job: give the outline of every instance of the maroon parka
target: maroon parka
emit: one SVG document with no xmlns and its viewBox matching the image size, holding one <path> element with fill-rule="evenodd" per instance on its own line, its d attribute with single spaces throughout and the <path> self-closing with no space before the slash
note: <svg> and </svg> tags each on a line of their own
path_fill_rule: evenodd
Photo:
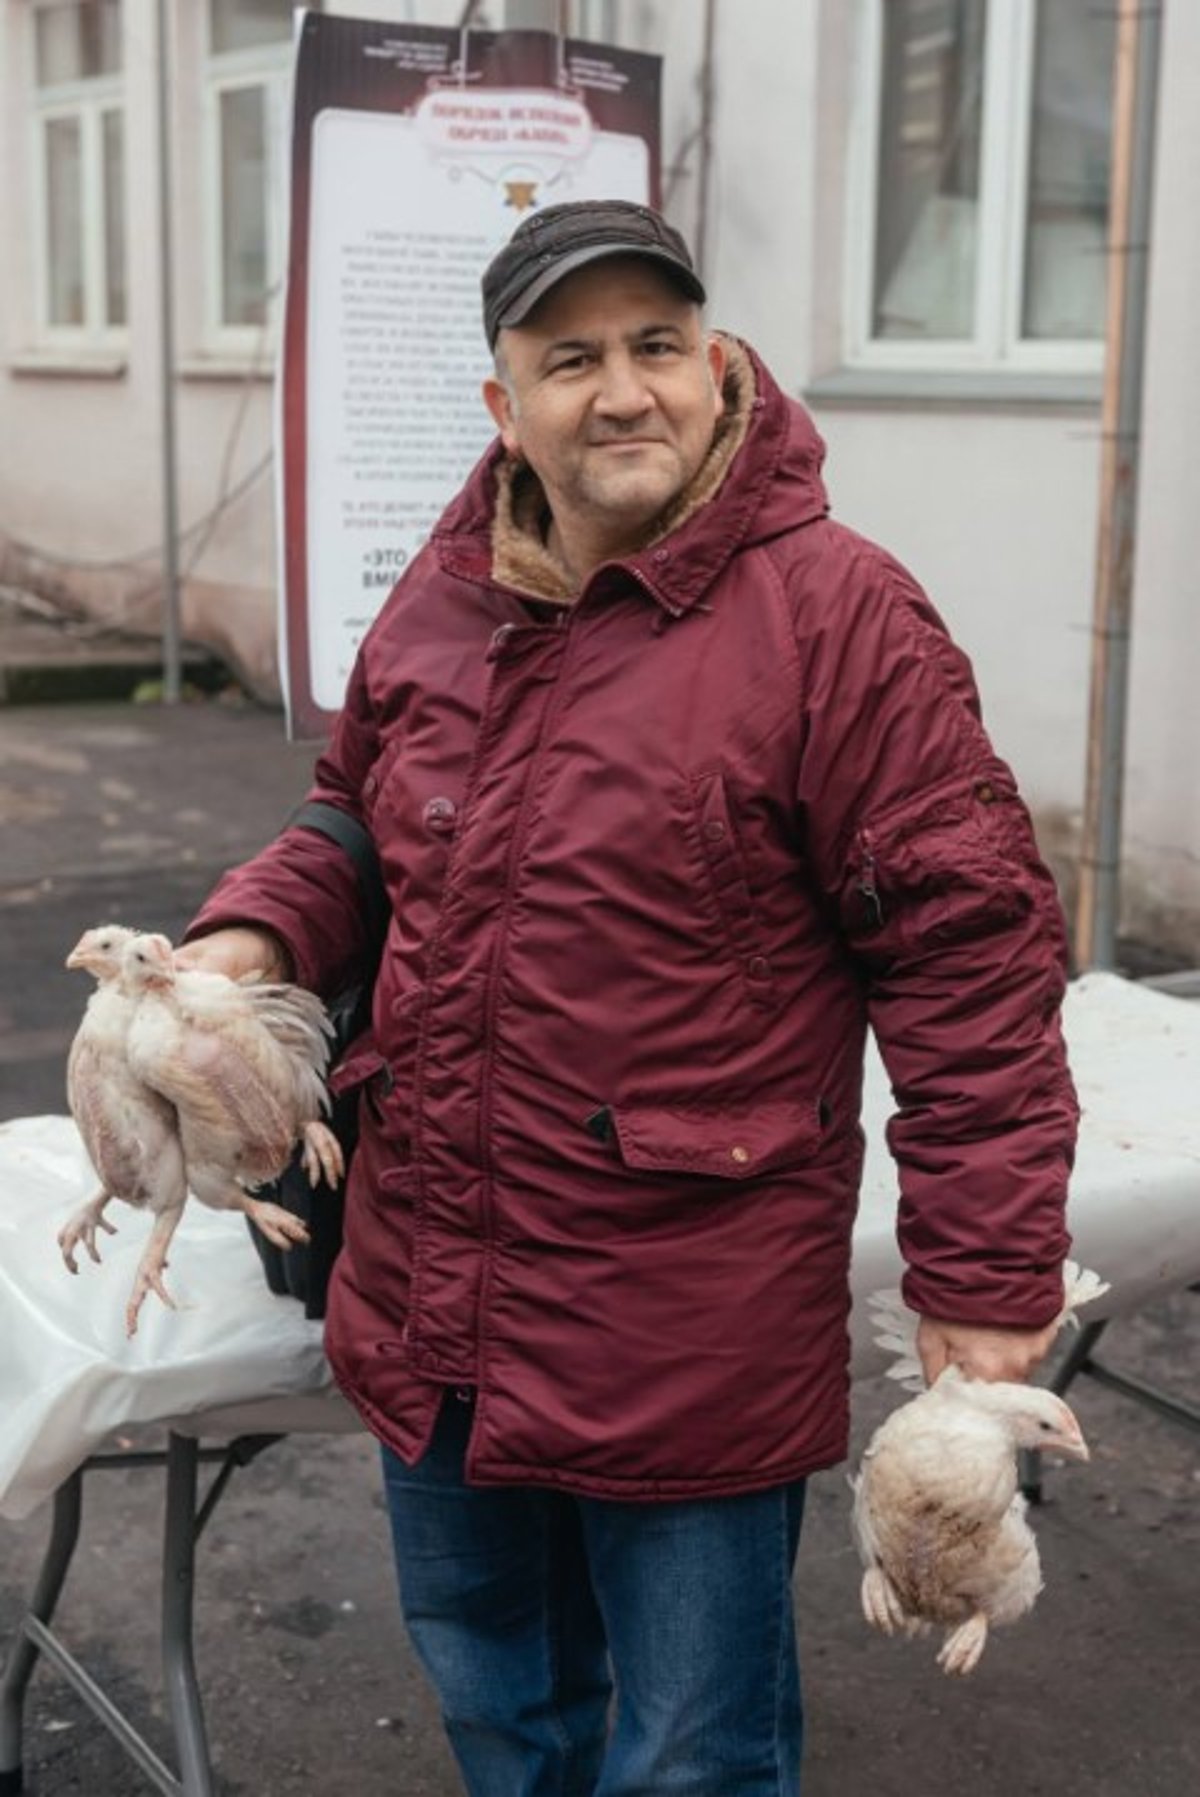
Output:
<svg viewBox="0 0 1200 1797">
<path fill-rule="evenodd" d="M 498 444 L 481 463 L 369 631 L 312 794 L 364 819 L 377 842 L 394 913 L 375 992 L 374 1029 L 342 1076 L 361 1082 L 363 1135 L 349 1178 L 345 1246 L 332 1283 L 326 1342 L 339 1381 L 374 1431 L 410 1462 L 422 1453 L 444 1385 L 477 1389 L 469 1477 L 639 1498 L 735 1493 L 796 1477 L 840 1459 L 846 1447 L 848 1262 L 862 1156 L 859 1115 L 865 1024 L 874 1025 L 898 1101 L 889 1134 L 903 1187 L 899 1226 L 912 1308 L 965 1322 L 1042 1325 L 1060 1308 L 1065 1191 L 1077 1116 L 1059 1028 L 1065 949 L 1060 910 L 1010 773 L 984 734 L 968 664 L 909 575 L 881 550 L 828 519 L 813 424 L 755 361 L 742 358 L 744 438 L 714 495 L 639 555 L 596 569 L 575 605 L 540 612 L 494 575 Z M 336 846 L 296 827 L 220 885 L 196 928 L 258 922 L 284 938 L 304 983 L 332 992 L 362 953 L 355 873 Z"/>
</svg>

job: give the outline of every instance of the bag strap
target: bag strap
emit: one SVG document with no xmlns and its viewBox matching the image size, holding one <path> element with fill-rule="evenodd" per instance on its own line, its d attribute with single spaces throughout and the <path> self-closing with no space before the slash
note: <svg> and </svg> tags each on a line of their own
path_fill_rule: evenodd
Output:
<svg viewBox="0 0 1200 1797">
<path fill-rule="evenodd" d="M 371 942 L 378 949 L 383 943 L 391 911 L 375 844 L 367 829 L 353 817 L 339 807 L 323 801 L 305 801 L 289 818 L 285 827 L 304 827 L 323 835 L 336 843 L 352 861 L 358 874 Z"/>
</svg>

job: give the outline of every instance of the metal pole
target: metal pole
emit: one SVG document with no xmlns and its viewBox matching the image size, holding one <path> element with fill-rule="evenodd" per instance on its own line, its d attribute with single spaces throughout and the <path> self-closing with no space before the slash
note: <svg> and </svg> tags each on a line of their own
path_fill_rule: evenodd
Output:
<svg viewBox="0 0 1200 1797">
<path fill-rule="evenodd" d="M 157 0 L 157 105 L 159 189 L 161 421 L 163 533 L 163 695 L 165 704 L 178 704 L 181 691 L 181 651 L 175 376 L 169 90 L 169 54 L 167 0 Z"/>
<path fill-rule="evenodd" d="M 706 274 L 715 99 L 716 0 L 706 0 L 700 81 L 699 174 L 694 248 L 696 265 L 703 280 Z"/>
<path fill-rule="evenodd" d="M 1162 0 L 1117 0 L 1114 124 L 1108 260 L 1108 295 L 1099 520 L 1095 580 L 1086 785 L 1076 920 L 1076 958 L 1080 969 L 1115 967 L 1119 909 L 1120 843 L 1147 293 Z"/>
<path fill-rule="evenodd" d="M 505 11 L 505 26 L 510 29 L 540 29 L 557 33 L 560 26 L 560 15 L 559 0 L 507 0 Z"/>
</svg>

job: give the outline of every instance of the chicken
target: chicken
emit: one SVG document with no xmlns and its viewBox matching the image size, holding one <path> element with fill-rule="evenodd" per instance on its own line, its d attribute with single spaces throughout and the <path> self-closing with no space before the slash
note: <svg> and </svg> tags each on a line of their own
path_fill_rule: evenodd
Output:
<svg viewBox="0 0 1200 1797">
<path fill-rule="evenodd" d="M 81 1242 L 91 1259 L 98 1263 L 97 1231 L 117 1233 L 103 1213 L 113 1197 L 154 1213 L 151 1239 L 140 1262 L 126 1312 L 126 1329 L 131 1336 L 147 1292 L 153 1289 L 167 1306 L 173 1304 L 162 1282 L 167 1247 L 184 1209 L 187 1193 L 183 1153 L 174 1107 L 135 1074 L 128 1061 L 128 1038 L 135 1005 L 122 970 L 122 957 L 135 932 L 108 924 L 85 932 L 68 957 L 66 966 L 91 971 L 98 983 L 72 1044 L 67 1067 L 67 1100 L 102 1189 L 67 1220 L 57 1237 L 68 1270 L 77 1273 L 76 1251 Z"/>
<path fill-rule="evenodd" d="M 862 1603 L 866 1620 L 885 1633 L 921 1633 L 931 1624 L 947 1630 L 937 1661 L 948 1674 L 966 1675 L 978 1664 L 991 1626 L 1015 1621 L 1032 1607 L 1042 1583 L 1037 1547 L 1017 1485 L 1016 1454 L 1020 1448 L 1052 1449 L 1086 1461 L 1089 1453 L 1074 1414 L 1060 1398 L 1043 1389 L 1020 1384 L 971 1380 L 952 1365 L 923 1393 L 892 1413 L 874 1433 L 854 1481 L 853 1529 L 863 1564 Z"/>
<path fill-rule="evenodd" d="M 948 1673 L 967 1674 L 977 1665 L 991 1624 L 1012 1622 L 1031 1608 L 1041 1587 L 1038 1551 L 1018 1488 L 1017 1451 L 1050 1448 L 1086 1460 L 1089 1453 L 1070 1407 L 1052 1393 L 1022 1384 L 973 1380 L 951 1365 L 927 1391 L 916 1346 L 918 1320 L 895 1290 L 869 1297 L 877 1343 L 897 1356 L 887 1374 L 920 1395 L 896 1411 L 875 1431 L 854 1480 L 853 1531 L 864 1567 L 861 1597 L 866 1620 L 886 1633 L 919 1633 L 932 1623 L 948 1629 L 938 1660 Z M 1097 1274 L 1068 1260 L 1063 1267 L 1063 1305 L 1057 1323 L 1077 1326 L 1076 1310 L 1110 1290 Z"/>
<path fill-rule="evenodd" d="M 231 980 L 220 974 L 177 969 L 166 937 L 138 934 L 123 949 L 122 976 L 135 1004 L 126 1043 L 132 1071 L 176 1110 L 189 1191 L 212 1209 L 241 1209 L 268 1238 L 283 1249 L 309 1239 L 303 1222 L 281 1206 L 254 1196 L 253 1188 L 279 1176 L 299 1141 L 309 1179 L 315 1185 L 323 1174 L 334 1185 L 345 1171 L 340 1143 L 319 1115 L 329 1105 L 322 1078 L 328 1058 L 328 1022 L 320 999 L 296 986 Z"/>
</svg>

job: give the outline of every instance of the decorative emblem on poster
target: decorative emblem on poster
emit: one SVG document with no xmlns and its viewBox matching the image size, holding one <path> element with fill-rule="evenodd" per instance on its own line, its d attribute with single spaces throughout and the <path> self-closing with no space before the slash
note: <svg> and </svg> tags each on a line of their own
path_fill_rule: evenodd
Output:
<svg viewBox="0 0 1200 1797">
<path fill-rule="evenodd" d="M 323 735 L 337 711 L 360 639 L 493 434 L 479 391 L 490 364 L 481 324 L 479 279 L 485 265 L 524 215 L 543 205 L 592 196 L 659 202 L 659 58 L 534 31 L 465 31 L 379 23 L 305 12 L 298 19 L 292 155 L 291 224 L 279 395 L 281 649 L 291 735 Z"/>
</svg>

